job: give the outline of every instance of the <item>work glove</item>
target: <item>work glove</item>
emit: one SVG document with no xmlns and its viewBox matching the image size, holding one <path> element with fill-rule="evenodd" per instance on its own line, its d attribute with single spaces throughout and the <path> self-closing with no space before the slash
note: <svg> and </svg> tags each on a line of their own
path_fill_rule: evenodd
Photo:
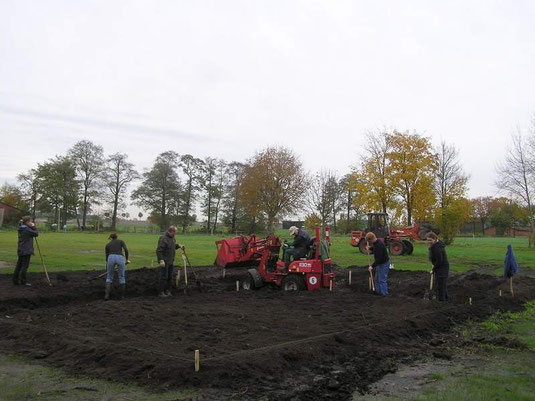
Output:
<svg viewBox="0 0 535 401">
<path fill-rule="evenodd" d="M 181 247 L 182 251 L 185 251 L 185 245 L 182 245 Z"/>
<path fill-rule="evenodd" d="M 128 259 L 126 262 L 127 265 L 131 263 L 130 259 L 129 261 Z"/>
<path fill-rule="evenodd" d="M 164 260 L 160 260 L 159 262 L 159 266 L 163 268 L 164 266 L 165 268 L 165 262 Z"/>
<path fill-rule="evenodd" d="M 368 269 L 371 273 L 373 271 L 373 267 L 371 266 L 369 266 Z"/>
</svg>

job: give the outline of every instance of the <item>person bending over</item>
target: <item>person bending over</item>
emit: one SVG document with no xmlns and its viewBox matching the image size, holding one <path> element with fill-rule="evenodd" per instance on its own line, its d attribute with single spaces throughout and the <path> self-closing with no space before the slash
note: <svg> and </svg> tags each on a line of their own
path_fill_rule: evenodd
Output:
<svg viewBox="0 0 535 401">
<path fill-rule="evenodd" d="M 105 289 L 105 300 L 109 300 L 110 298 L 114 275 L 115 266 L 118 266 L 118 275 L 120 287 L 119 294 L 119 299 L 123 299 L 125 292 L 125 283 L 126 285 L 125 274 L 126 264 L 131 263 L 128 259 L 128 250 L 124 241 L 118 239 L 117 233 L 113 232 L 109 235 L 110 242 L 105 247 L 107 271 Z"/>
<path fill-rule="evenodd" d="M 374 261 L 372 265 L 367 268 L 372 272 L 375 267 L 375 275 L 374 280 L 376 293 L 382 295 L 388 295 L 388 275 L 390 263 L 390 259 L 385 245 L 382 241 L 378 240 L 374 233 L 370 232 L 366 234 L 365 239 L 367 243 L 366 248 L 369 252 L 371 248 L 374 256 Z"/>
</svg>

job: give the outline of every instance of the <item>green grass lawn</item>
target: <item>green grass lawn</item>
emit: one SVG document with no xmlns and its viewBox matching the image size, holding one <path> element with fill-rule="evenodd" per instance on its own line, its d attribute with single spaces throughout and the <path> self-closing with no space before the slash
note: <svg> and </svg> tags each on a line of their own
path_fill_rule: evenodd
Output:
<svg viewBox="0 0 535 401">
<path fill-rule="evenodd" d="M 47 268 L 51 271 L 90 269 L 103 270 L 105 263 L 104 248 L 107 242 L 108 233 L 58 233 L 44 232 L 39 237 L 39 243 Z M 528 249 L 526 238 L 492 238 L 457 238 L 454 244 L 446 248 L 453 271 L 462 272 L 483 265 L 487 265 L 495 269 L 498 275 L 502 268 L 507 245 L 511 243 L 521 267 L 535 268 L 535 249 Z M 124 233 L 119 235 L 126 243 L 130 252 L 131 268 L 155 265 L 156 261 L 155 251 L 159 234 Z M 178 235 L 178 241 L 185 246 L 192 265 L 212 265 L 216 256 L 215 241 L 224 237 L 213 235 L 192 235 Z M 361 254 L 358 249 L 350 246 L 350 236 L 333 236 L 332 241 L 331 255 L 334 262 L 340 266 L 367 265 L 367 255 Z M 12 266 L 16 263 L 17 231 L 0 231 L 0 273 L 12 272 Z M 427 247 L 425 243 L 416 243 L 412 255 L 399 256 L 391 258 L 397 269 L 414 270 L 429 270 L 430 266 L 427 256 Z M 37 251 L 31 262 L 30 271 L 40 271 L 40 262 Z M 286 231 L 281 230 L 278 234 L 283 238 L 290 239 Z"/>
</svg>

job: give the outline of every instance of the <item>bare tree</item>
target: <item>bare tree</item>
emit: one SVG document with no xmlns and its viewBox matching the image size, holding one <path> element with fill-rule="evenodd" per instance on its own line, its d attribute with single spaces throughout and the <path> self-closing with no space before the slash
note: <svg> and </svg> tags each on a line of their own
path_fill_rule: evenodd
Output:
<svg viewBox="0 0 535 401">
<path fill-rule="evenodd" d="M 100 193 L 101 185 L 101 181 L 104 165 L 104 156 L 102 146 L 96 145 L 90 141 L 86 140 L 78 141 L 69 151 L 68 155 L 75 163 L 77 175 L 81 183 L 82 195 L 82 229 L 85 229 L 87 215 L 90 210 L 91 204 L 95 202 Z"/>
<path fill-rule="evenodd" d="M 203 169 L 204 162 L 200 159 L 194 157 L 191 155 L 187 154 L 180 157 L 179 165 L 182 169 L 182 171 L 186 177 L 182 200 L 182 204 L 180 212 L 181 216 L 182 233 L 185 233 L 187 228 L 190 224 L 191 212 L 195 207 L 194 197 L 196 192 L 198 191 Z"/>
<path fill-rule="evenodd" d="M 437 170 L 435 175 L 434 188 L 440 208 L 444 209 L 448 207 L 452 200 L 466 196 L 468 176 L 464 172 L 458 158 L 459 154 L 458 151 L 454 145 L 449 145 L 442 141 L 436 151 L 438 157 Z"/>
<path fill-rule="evenodd" d="M 535 227 L 533 215 L 533 194 L 535 180 L 534 167 L 529 159 L 528 146 L 522 135 L 519 129 L 517 133 L 511 136 L 511 147 L 506 151 L 505 159 L 496 169 L 498 177 L 494 185 L 501 191 L 506 193 L 518 201 L 527 208 L 531 227 L 531 234 L 529 240 L 529 246 L 531 246 L 535 232 Z"/>
<path fill-rule="evenodd" d="M 127 161 L 128 155 L 121 153 L 117 153 L 110 155 L 107 159 L 107 168 L 104 174 L 105 184 L 111 196 L 112 207 L 111 226 L 111 230 L 116 230 L 117 212 L 122 203 L 122 197 L 127 188 L 128 184 L 133 181 L 140 178 L 138 172 L 134 169 L 134 165 Z"/>
<path fill-rule="evenodd" d="M 333 212 L 332 203 L 332 191 L 330 179 L 331 179 L 332 172 L 327 170 L 322 170 L 310 177 L 306 200 L 307 208 L 311 214 L 315 214 L 320 218 L 322 226 L 327 224 L 331 221 L 331 217 Z"/>
<path fill-rule="evenodd" d="M 223 199 L 223 205 L 224 219 L 230 226 L 232 232 L 236 232 L 240 215 L 242 215 L 240 205 L 240 199 L 239 197 L 241 184 L 244 178 L 245 164 L 238 162 L 232 162 L 227 165 L 225 174 L 228 179 L 225 186 L 225 195 Z"/>
</svg>

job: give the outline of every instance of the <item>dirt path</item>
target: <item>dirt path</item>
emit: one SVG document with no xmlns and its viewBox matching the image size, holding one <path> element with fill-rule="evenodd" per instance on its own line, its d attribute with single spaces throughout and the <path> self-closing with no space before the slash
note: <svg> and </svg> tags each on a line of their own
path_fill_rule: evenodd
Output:
<svg viewBox="0 0 535 401">
<path fill-rule="evenodd" d="M 390 297 L 370 295 L 367 288 L 367 270 L 353 267 L 353 286 L 347 286 L 345 270 L 338 271 L 336 291 L 287 293 L 267 288 L 254 292 L 235 291 L 235 282 L 240 273 L 233 273 L 222 279 L 216 268 L 198 268 L 203 289 L 200 293 L 192 284 L 186 296 L 182 289 L 171 299 L 156 298 L 157 272 L 151 268 L 127 272 L 127 300 L 103 302 L 103 279 L 93 280 L 95 272 L 77 272 L 52 275 L 54 287 L 48 288 L 40 275 L 33 275 L 31 288 L 14 287 L 6 276 L 0 277 L 0 350 L 30 356 L 78 374 L 110 378 L 162 389 L 191 387 L 200 388 L 206 399 L 279 400 L 350 400 L 355 390 L 363 391 L 386 374 L 395 371 L 398 365 L 441 353 L 441 345 L 429 346 L 454 325 L 469 318 L 482 318 L 498 310 L 520 310 L 523 302 L 535 294 L 535 280 L 526 278 L 515 284 L 515 299 L 498 296 L 498 290 L 508 288 L 499 278 L 472 273 L 452 277 L 450 287 L 451 302 L 441 303 L 422 299 L 429 280 L 429 273 L 394 271 L 390 272 Z M 196 348 L 201 352 L 201 372 L 194 373 L 193 358 Z"/>
</svg>

